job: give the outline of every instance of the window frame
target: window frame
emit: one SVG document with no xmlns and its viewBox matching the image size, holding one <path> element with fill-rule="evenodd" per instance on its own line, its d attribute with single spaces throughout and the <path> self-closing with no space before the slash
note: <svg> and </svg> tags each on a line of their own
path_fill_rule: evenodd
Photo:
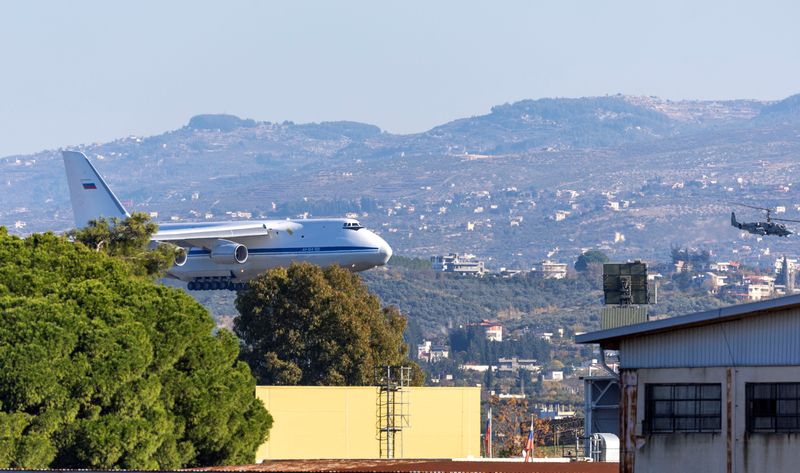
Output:
<svg viewBox="0 0 800 473">
<path fill-rule="evenodd" d="M 643 425 L 646 434 L 701 433 L 720 433 L 722 429 L 722 383 L 645 383 L 645 415 Z M 655 396 L 654 391 L 665 388 L 670 390 L 669 398 L 659 398 Z M 703 412 L 704 406 L 716 405 L 711 414 Z M 691 388 L 695 392 L 691 395 L 679 393 Z M 685 411 L 687 407 L 691 407 L 691 413 L 679 413 Z M 667 418 L 669 426 L 664 425 Z M 659 412 L 665 410 L 669 412 Z"/>
<path fill-rule="evenodd" d="M 745 387 L 745 398 L 746 410 L 745 414 L 746 432 L 750 434 L 775 433 L 781 434 L 800 433 L 800 382 L 746 382 Z M 770 397 L 762 398 L 754 398 L 755 387 L 770 387 Z M 769 410 L 768 415 L 754 415 L 755 405 L 758 400 L 764 401 L 759 409 Z M 771 419 L 771 427 L 756 427 L 756 418 L 763 419 Z M 794 413 L 788 412 L 779 412 L 779 407 L 783 403 L 788 407 L 790 402 L 794 404 Z M 782 395 L 780 387 L 794 387 L 794 395 Z M 794 425 L 781 427 L 778 419 L 792 419 Z"/>
</svg>

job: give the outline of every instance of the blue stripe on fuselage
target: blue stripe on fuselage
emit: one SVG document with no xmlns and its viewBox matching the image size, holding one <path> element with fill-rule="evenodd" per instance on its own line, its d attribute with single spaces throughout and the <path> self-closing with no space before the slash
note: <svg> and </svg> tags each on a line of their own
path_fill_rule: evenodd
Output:
<svg viewBox="0 0 800 473">
<path fill-rule="evenodd" d="M 328 247 L 305 247 L 283 248 L 248 248 L 249 254 L 313 254 L 339 252 L 374 252 L 380 249 L 376 247 L 352 246 L 330 246 Z M 188 256 L 194 256 L 209 255 L 211 251 L 204 249 L 191 249 Z"/>
<path fill-rule="evenodd" d="M 223 227 L 231 225 L 236 225 L 267 224 L 267 225 L 291 223 L 303 226 L 313 226 L 330 224 L 332 225 L 343 224 L 352 220 L 341 218 L 329 218 L 327 219 L 307 219 L 285 220 L 274 219 L 270 220 L 255 219 L 253 220 L 237 220 L 210 222 L 192 222 L 170 223 L 163 223 L 158 227 L 162 230 L 169 231 L 198 229 Z M 336 227 L 330 228 L 335 229 Z"/>
</svg>

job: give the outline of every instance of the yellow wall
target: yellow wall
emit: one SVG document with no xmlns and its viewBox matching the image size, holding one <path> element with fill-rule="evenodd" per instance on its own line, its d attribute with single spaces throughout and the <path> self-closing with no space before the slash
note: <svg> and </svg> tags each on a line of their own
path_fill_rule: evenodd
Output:
<svg viewBox="0 0 800 473">
<path fill-rule="evenodd" d="M 378 419 L 377 415 L 378 389 L 374 387 L 312 387 L 298 386 L 286 387 L 260 386 L 256 388 L 256 396 L 262 400 L 274 419 L 269 440 L 259 447 L 255 460 L 274 459 L 379 458 L 377 434 Z M 480 455 L 480 388 L 415 387 L 405 388 L 409 423 L 398 436 L 396 458 L 400 457 L 402 437 L 402 458 L 457 458 Z"/>
</svg>

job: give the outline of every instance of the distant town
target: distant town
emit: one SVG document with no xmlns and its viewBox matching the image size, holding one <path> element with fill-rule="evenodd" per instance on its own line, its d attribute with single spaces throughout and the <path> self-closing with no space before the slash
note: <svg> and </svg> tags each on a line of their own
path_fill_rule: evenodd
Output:
<svg viewBox="0 0 800 473">
<path fill-rule="evenodd" d="M 776 218 L 800 219 L 800 198 L 794 188 L 800 177 L 794 159 L 800 152 L 792 127 L 794 96 L 778 102 L 744 100 L 672 102 L 648 97 L 613 96 L 578 99 L 546 99 L 496 106 L 490 114 L 452 122 L 417 135 L 390 135 L 371 125 L 343 122 L 307 124 L 257 122 L 230 116 L 210 115 L 193 117 L 185 127 L 153 137 L 127 137 L 109 143 L 74 146 L 87 152 L 131 210 L 147 212 L 160 222 L 224 219 L 351 217 L 381 233 L 399 254 L 421 257 L 457 249 L 462 254 L 480 255 L 488 269 L 523 267 L 542 260 L 568 260 L 589 249 L 598 249 L 617 259 L 664 260 L 673 245 L 711 251 L 716 257 L 754 266 L 767 266 L 775 256 L 795 254 L 792 238 L 766 239 L 730 227 L 730 212 L 735 211 L 740 222 L 763 220 L 763 212 L 735 205 L 741 203 L 772 208 Z M 18 233 L 68 229 L 72 224 L 58 152 L 47 151 L 33 155 L 0 158 L 0 180 L 7 190 L 0 223 Z"/>
</svg>

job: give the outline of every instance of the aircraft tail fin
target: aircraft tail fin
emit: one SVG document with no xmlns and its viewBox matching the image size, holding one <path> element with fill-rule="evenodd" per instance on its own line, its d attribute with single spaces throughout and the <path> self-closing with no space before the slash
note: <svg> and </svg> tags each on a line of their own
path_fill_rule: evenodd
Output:
<svg viewBox="0 0 800 473">
<path fill-rule="evenodd" d="M 731 225 L 735 227 L 740 228 L 738 222 L 736 221 L 735 214 L 734 212 L 731 212 Z"/>
<path fill-rule="evenodd" d="M 111 218 L 124 218 L 130 215 L 113 193 L 88 159 L 83 153 L 75 151 L 62 151 L 66 171 L 67 179 L 76 227 L 81 228 L 87 226 L 88 222 L 102 217 Z"/>
</svg>

